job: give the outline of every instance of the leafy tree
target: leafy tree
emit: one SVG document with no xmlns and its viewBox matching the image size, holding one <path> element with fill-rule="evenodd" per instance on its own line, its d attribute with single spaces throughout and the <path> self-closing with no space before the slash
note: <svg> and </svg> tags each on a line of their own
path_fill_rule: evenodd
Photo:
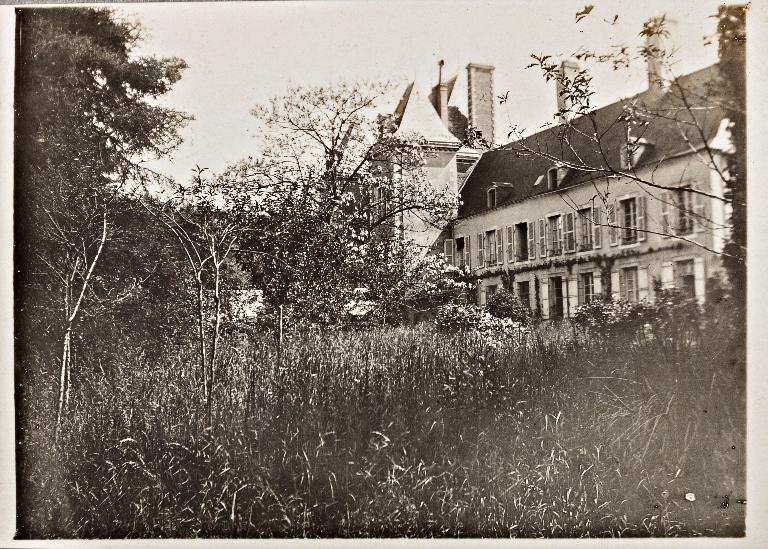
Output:
<svg viewBox="0 0 768 549">
<path fill-rule="evenodd" d="M 20 355 L 28 354 L 35 339 L 50 343 L 50 339 L 36 337 L 41 333 L 57 334 L 61 348 L 57 426 L 69 398 L 73 333 L 84 315 L 133 292 L 137 281 L 107 277 L 104 265 L 111 244 L 122 234 L 119 219 L 129 204 L 125 192 L 137 182 L 156 176 L 141 163 L 148 158 L 165 155 L 181 142 L 177 131 L 189 117 L 159 105 L 156 100 L 169 91 L 187 65 L 177 58 L 160 59 L 136 56 L 132 51 L 141 38 L 139 24 L 118 19 L 111 10 L 83 8 L 18 9 L 15 167 L 17 332 L 22 335 Z"/>
<path fill-rule="evenodd" d="M 592 104 L 591 76 L 588 68 L 580 68 L 556 62 L 550 55 L 533 55 L 529 68 L 538 68 L 546 80 L 556 82 L 560 99 L 556 125 L 537 135 L 525 138 L 519 128 L 509 134 L 519 140 L 509 147 L 519 153 L 541 159 L 582 177 L 607 181 L 605 188 L 594 185 L 595 201 L 600 202 L 610 218 L 587 220 L 617 230 L 633 229 L 667 236 L 721 254 L 728 270 L 734 295 L 743 295 L 746 267 L 746 173 L 744 29 L 746 6 L 723 6 L 717 15 L 721 59 L 714 80 L 704 84 L 688 81 L 673 74 L 672 65 L 675 52 L 668 43 L 668 22 L 664 16 L 654 17 L 645 22 L 639 34 L 647 39 L 643 46 L 617 45 L 603 51 L 580 49 L 568 57 L 583 63 L 605 64 L 616 70 L 624 70 L 635 60 L 650 61 L 653 68 L 650 86 L 662 93 L 651 93 L 619 100 L 612 108 L 595 109 Z M 712 248 L 672 226 L 665 228 L 646 228 L 626 227 L 613 210 L 610 184 L 612 180 L 631 181 L 640 185 L 688 223 L 694 223 L 705 231 L 726 231 L 730 239 L 724 249 Z M 677 130 L 676 140 L 699 152 L 698 159 L 719 178 L 726 192 L 722 193 L 709 187 L 681 186 L 656 180 L 657 169 L 669 159 L 663 154 L 650 161 L 649 169 L 641 170 L 644 147 L 655 126 L 665 125 Z M 727 119 L 731 147 L 711 144 L 711 120 Z M 704 200 L 720 201 L 732 215 L 722 224 L 708 216 L 703 205 Z M 576 23 L 590 15 L 591 9 L 577 13 Z M 578 213 L 577 204 L 568 204 Z"/>
<path fill-rule="evenodd" d="M 263 148 L 259 156 L 245 161 L 246 179 L 273 198 L 270 216 L 261 220 L 260 228 L 244 246 L 253 258 L 253 269 L 265 290 L 267 300 L 274 306 L 291 305 L 312 322 L 333 323 L 345 317 L 345 306 L 354 296 L 355 289 L 378 284 L 377 297 L 388 293 L 381 285 L 385 272 L 399 272 L 410 253 L 409 228 L 418 224 L 440 226 L 453 212 L 457 203 L 453 189 L 433 187 L 424 174 L 425 156 L 430 154 L 422 137 L 399 133 L 394 117 L 381 116 L 381 100 L 391 90 L 387 84 L 338 83 L 326 86 L 290 88 L 286 95 L 271 99 L 269 104 L 252 109 L 263 131 Z"/>
</svg>

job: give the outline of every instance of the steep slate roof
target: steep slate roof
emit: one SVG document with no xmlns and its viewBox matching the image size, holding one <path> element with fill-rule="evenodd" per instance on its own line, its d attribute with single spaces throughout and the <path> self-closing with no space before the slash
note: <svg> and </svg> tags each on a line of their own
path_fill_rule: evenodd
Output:
<svg viewBox="0 0 768 549">
<path fill-rule="evenodd" d="M 394 113 L 399 118 L 399 125 L 396 134 L 401 134 L 413 132 L 422 136 L 429 142 L 455 146 L 459 148 L 460 142 L 445 126 L 429 100 L 413 82 L 407 88 Z"/>
<path fill-rule="evenodd" d="M 621 119 L 626 107 L 636 104 L 641 112 L 650 112 L 647 126 L 631 131 L 634 137 L 642 137 L 653 144 L 640 160 L 640 165 L 653 163 L 700 147 L 716 135 L 726 112 L 711 99 L 718 91 L 719 65 L 714 65 L 678 78 L 679 88 L 673 84 L 665 94 L 648 90 L 628 99 L 619 101 L 593 111 L 591 117 L 581 116 L 571 122 L 572 128 L 565 126 L 552 127 L 498 149 L 484 153 L 467 180 L 461 192 L 462 204 L 459 209 L 459 217 L 469 216 L 487 210 L 486 191 L 496 183 L 511 183 L 512 187 L 500 185 L 497 189 L 497 207 L 549 192 L 546 181 L 546 170 L 555 166 L 554 162 L 525 150 L 530 149 L 541 151 L 563 160 L 590 166 L 604 166 L 605 162 L 596 144 L 588 137 L 598 132 L 608 165 L 618 168 L 620 164 L 620 151 L 626 139 L 626 125 Z M 599 176 L 594 174 L 569 170 L 557 189 L 569 188 Z M 574 153 L 563 140 L 564 132 L 568 132 L 567 137 L 584 162 L 576 162 Z M 543 175 L 545 180 L 534 187 L 536 180 Z M 683 96 L 693 109 L 686 108 L 682 100 Z"/>
</svg>

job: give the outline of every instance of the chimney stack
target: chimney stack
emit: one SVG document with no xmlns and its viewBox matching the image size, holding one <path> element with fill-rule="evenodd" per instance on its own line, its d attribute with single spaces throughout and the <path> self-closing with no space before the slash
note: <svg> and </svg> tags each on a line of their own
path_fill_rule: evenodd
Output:
<svg viewBox="0 0 768 549">
<path fill-rule="evenodd" d="M 558 119 L 561 124 L 567 123 L 573 118 L 574 114 L 571 110 L 573 107 L 573 100 L 566 95 L 573 92 L 573 83 L 580 70 L 580 66 L 575 60 L 569 59 L 562 62 L 558 70 L 558 75 L 555 80 L 556 98 L 556 104 L 558 112 Z"/>
<path fill-rule="evenodd" d="M 438 93 L 437 101 L 439 114 L 442 121 L 445 126 L 448 127 L 448 87 L 447 83 L 443 81 L 443 74 L 444 60 L 441 59 L 438 64 L 439 68 Z"/>
<path fill-rule="evenodd" d="M 490 143 L 494 143 L 494 123 L 493 66 L 470 63 L 467 67 L 468 93 L 468 118 L 471 125 L 480 132 L 483 139 Z"/>
<path fill-rule="evenodd" d="M 670 82 L 673 78 L 671 67 L 671 59 L 676 49 L 674 39 L 677 28 L 677 22 L 664 16 L 655 16 L 648 22 L 646 28 L 649 32 L 646 37 L 648 80 L 648 89 L 661 93 L 667 90 Z"/>
</svg>

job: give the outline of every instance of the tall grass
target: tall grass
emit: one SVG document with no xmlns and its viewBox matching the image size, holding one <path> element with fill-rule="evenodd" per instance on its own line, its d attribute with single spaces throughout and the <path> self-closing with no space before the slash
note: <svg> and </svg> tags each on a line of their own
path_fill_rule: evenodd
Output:
<svg viewBox="0 0 768 549">
<path fill-rule="evenodd" d="M 565 325 L 536 329 L 524 345 L 514 342 L 494 345 L 475 337 L 437 334 L 426 325 L 413 328 L 380 328 L 361 332 L 293 335 L 285 340 L 279 362 L 273 338 L 257 335 L 225 349 L 209 427 L 192 351 L 170 351 L 151 361 L 142 352 L 128 353 L 98 366 L 82 361 L 60 445 L 51 444 L 45 375 L 25 388 L 19 533 L 21 537 L 290 536 L 584 536 L 741 535 L 744 527 L 744 395 L 743 346 L 726 324 L 713 324 L 695 345 L 668 345 L 663 339 L 610 342 L 584 336 Z"/>
</svg>

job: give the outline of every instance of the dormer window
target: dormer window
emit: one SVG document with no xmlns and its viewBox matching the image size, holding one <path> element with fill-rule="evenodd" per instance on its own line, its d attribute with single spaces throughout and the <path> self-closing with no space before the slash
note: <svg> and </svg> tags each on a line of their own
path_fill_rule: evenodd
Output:
<svg viewBox="0 0 768 549">
<path fill-rule="evenodd" d="M 558 168 L 554 167 L 547 170 L 547 179 L 548 189 L 553 190 L 557 188 L 558 182 Z"/>
<path fill-rule="evenodd" d="M 496 193 L 497 189 L 493 187 L 487 190 L 487 207 L 490 208 L 494 208 L 496 205 L 496 201 L 497 197 Z"/>
</svg>

